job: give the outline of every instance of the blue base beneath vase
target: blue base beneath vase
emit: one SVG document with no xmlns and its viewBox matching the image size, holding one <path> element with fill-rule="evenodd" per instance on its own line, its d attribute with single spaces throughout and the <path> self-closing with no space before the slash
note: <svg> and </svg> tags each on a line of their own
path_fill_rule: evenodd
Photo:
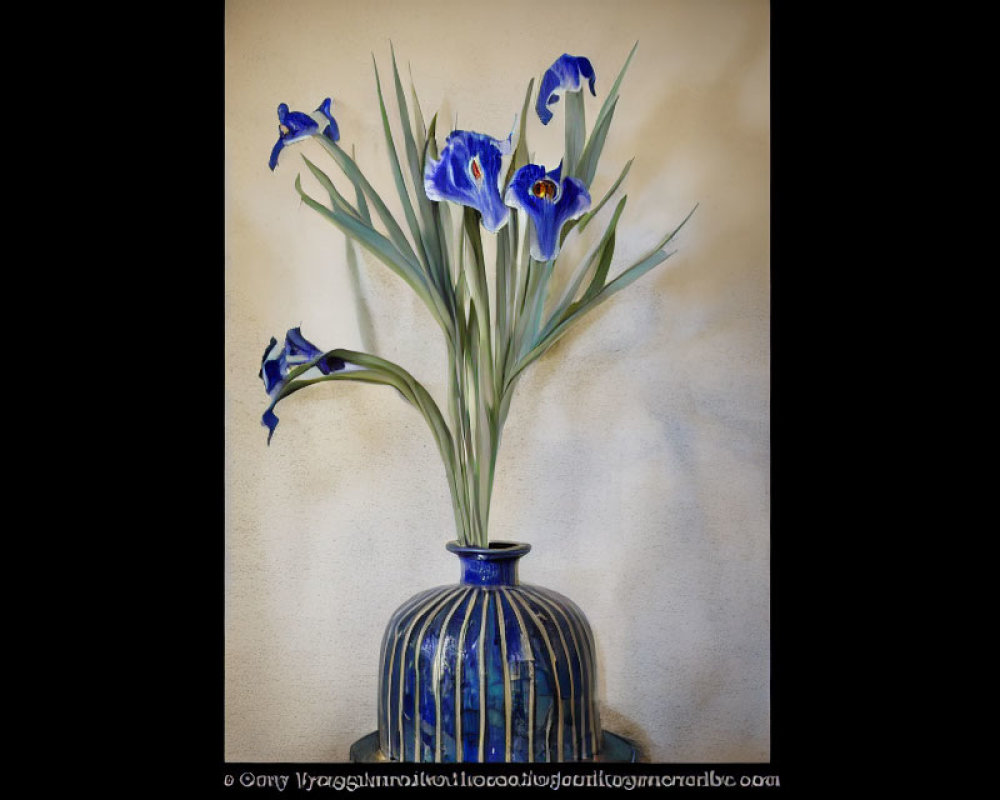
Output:
<svg viewBox="0 0 1000 800">
<path fill-rule="evenodd" d="M 587 761 L 594 762 L 606 762 L 615 763 L 638 762 L 640 754 L 637 745 L 626 739 L 608 731 L 602 730 L 603 746 L 598 755 Z M 350 761 L 356 763 L 390 762 L 391 760 L 384 756 L 379 747 L 379 733 L 375 731 L 363 737 L 353 744 L 350 750 Z"/>
</svg>

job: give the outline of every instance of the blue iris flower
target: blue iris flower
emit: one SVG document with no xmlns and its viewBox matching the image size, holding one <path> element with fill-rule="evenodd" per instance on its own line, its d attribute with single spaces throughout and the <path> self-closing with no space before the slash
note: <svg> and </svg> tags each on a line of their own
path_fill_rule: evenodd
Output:
<svg viewBox="0 0 1000 800">
<path fill-rule="evenodd" d="M 324 353 L 304 337 L 298 327 L 287 331 L 284 345 L 280 346 L 273 336 L 264 353 L 259 375 L 272 402 L 262 416 L 262 424 L 269 429 L 268 444 L 278 423 L 278 419 L 273 410 L 288 380 L 288 376 L 292 369 L 321 357 Z M 328 357 L 317 362 L 314 366 L 319 374 L 328 375 L 333 372 L 345 370 L 347 364 L 342 358 Z M 315 376 L 312 368 L 297 377 L 301 379 L 308 379 Z"/>
<path fill-rule="evenodd" d="M 509 213 L 501 198 L 499 181 L 503 156 L 511 152 L 511 137 L 503 141 L 479 133 L 455 130 L 449 136 L 438 160 L 428 159 L 425 169 L 424 179 L 425 191 L 428 198 L 435 201 L 447 200 L 477 209 L 481 213 L 483 224 L 489 231 L 495 233 L 507 222 Z"/>
<path fill-rule="evenodd" d="M 531 217 L 533 223 L 531 238 L 531 256 L 540 262 L 555 258 L 559 251 L 559 235 L 566 222 L 579 217 L 590 208 L 591 198 L 583 182 L 573 177 L 561 178 L 562 163 L 555 169 L 547 173 L 543 165 L 527 164 L 515 173 L 506 192 L 505 201 L 508 206 L 521 209 Z"/>
<path fill-rule="evenodd" d="M 280 151 L 287 145 L 310 137 L 319 134 L 319 123 L 309 115 L 303 112 L 291 111 L 285 103 L 281 103 L 278 107 L 277 111 L 279 123 L 279 138 L 272 150 L 269 162 L 269 168 L 273 171 L 277 165 Z M 339 128 L 330 111 L 331 98 L 326 98 L 316 111 L 320 113 L 327 119 L 328 123 L 321 133 L 332 141 L 338 141 L 340 137 Z"/>
<path fill-rule="evenodd" d="M 568 91 L 576 91 L 581 89 L 582 79 L 588 79 L 591 93 L 596 96 L 595 87 L 596 75 L 590 61 L 585 57 L 575 57 L 565 53 L 557 59 L 545 73 L 541 82 L 536 107 L 536 111 L 542 123 L 546 126 L 554 115 L 547 107 L 559 101 L 561 95 Z"/>
</svg>

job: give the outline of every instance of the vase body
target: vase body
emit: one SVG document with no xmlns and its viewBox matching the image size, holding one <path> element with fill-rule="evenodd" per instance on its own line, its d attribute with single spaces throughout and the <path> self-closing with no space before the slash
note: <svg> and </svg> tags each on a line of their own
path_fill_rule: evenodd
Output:
<svg viewBox="0 0 1000 800">
<path fill-rule="evenodd" d="M 386 759 L 408 762 L 552 762 L 590 760 L 597 756 L 602 739 L 596 697 L 596 667 L 594 641 L 589 623 L 576 605 L 559 593 L 518 582 L 518 560 L 530 550 L 530 545 L 498 542 L 487 548 L 462 547 L 453 541 L 446 546 L 460 558 L 461 578 L 459 584 L 437 587 L 417 594 L 401 606 L 390 619 L 381 646 L 378 708 L 379 748 Z"/>
</svg>

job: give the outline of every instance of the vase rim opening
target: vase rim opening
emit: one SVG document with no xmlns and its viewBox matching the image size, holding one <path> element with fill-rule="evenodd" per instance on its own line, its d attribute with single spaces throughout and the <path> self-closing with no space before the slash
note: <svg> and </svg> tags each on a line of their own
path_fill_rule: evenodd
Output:
<svg viewBox="0 0 1000 800">
<path fill-rule="evenodd" d="M 456 539 L 446 543 L 446 549 L 461 556 L 473 557 L 479 559 L 492 559 L 518 557 L 523 556 L 531 550 L 531 545 L 527 543 L 506 541 L 490 541 L 487 547 L 461 545 Z"/>
</svg>

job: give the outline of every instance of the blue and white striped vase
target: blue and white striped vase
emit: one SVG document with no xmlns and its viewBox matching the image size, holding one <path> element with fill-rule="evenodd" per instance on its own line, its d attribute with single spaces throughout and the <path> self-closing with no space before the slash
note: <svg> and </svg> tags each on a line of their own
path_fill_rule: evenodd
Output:
<svg viewBox="0 0 1000 800">
<path fill-rule="evenodd" d="M 493 542 L 488 548 L 464 547 L 451 541 L 447 546 L 461 561 L 461 583 L 422 591 L 402 605 L 391 618 L 382 641 L 378 706 L 379 746 L 384 759 L 407 762 L 550 762 L 590 760 L 598 756 L 602 738 L 596 696 L 597 680 L 594 641 L 589 623 L 576 604 L 558 593 L 518 582 L 518 560 L 532 548 L 526 543 Z"/>
</svg>

